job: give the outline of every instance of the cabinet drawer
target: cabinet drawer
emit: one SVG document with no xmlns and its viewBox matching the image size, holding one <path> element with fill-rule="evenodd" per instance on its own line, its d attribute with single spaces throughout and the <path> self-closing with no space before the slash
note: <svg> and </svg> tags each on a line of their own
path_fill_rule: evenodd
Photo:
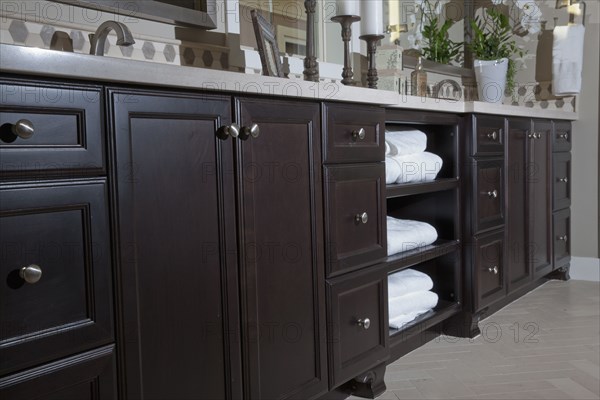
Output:
<svg viewBox="0 0 600 400">
<path fill-rule="evenodd" d="M 554 269 L 559 268 L 569 263 L 571 254 L 570 243 L 571 236 L 570 227 L 570 218 L 571 216 L 569 208 L 561 211 L 554 213 L 553 218 L 553 226 L 554 242 L 553 253 Z"/>
<path fill-rule="evenodd" d="M 113 345 L 102 348 L 19 373 L 14 375 L 5 377 L 0 379 L 0 398 L 15 400 L 89 400 L 112 400 L 117 398 L 116 381 L 115 355 Z"/>
<path fill-rule="evenodd" d="M 504 296 L 506 291 L 504 281 L 505 272 L 504 261 L 504 231 L 492 233 L 475 238 L 475 269 L 477 276 L 477 303 L 476 308 L 479 309 Z"/>
<path fill-rule="evenodd" d="M 332 360 L 330 367 L 333 371 L 331 375 L 331 388 L 344 383 L 358 374 L 382 363 L 389 356 L 388 351 L 387 294 L 387 275 L 381 273 L 376 275 L 370 274 L 347 280 L 341 283 L 328 285 L 330 305 L 329 326 L 330 360 Z"/>
<path fill-rule="evenodd" d="M 50 173 L 80 172 L 85 173 L 100 172 L 104 170 L 103 119 L 102 112 L 102 95 L 99 88 L 90 88 L 55 86 L 42 86 L 10 82 L 0 83 L 0 158 L 0 177 L 19 176 L 25 174 L 42 174 L 46 176 Z M 30 121 L 34 133 L 28 139 L 15 135 L 13 127 L 22 126 L 18 121 Z"/>
<path fill-rule="evenodd" d="M 383 161 L 385 152 L 384 136 L 385 118 L 385 110 L 379 107 L 358 105 L 334 104 L 324 104 L 323 109 L 324 120 L 326 125 L 324 137 L 324 163 L 370 162 Z"/>
<path fill-rule="evenodd" d="M 0 190 L 0 313 L 0 375 L 86 350 L 112 341 L 113 335 L 109 232 L 106 204 L 106 183 L 101 181 L 92 183 L 34 187 L 15 186 Z M 41 276 L 36 283 L 33 276 L 36 268 L 41 270 Z M 23 268 L 27 268 L 25 276 L 21 277 Z"/>
<path fill-rule="evenodd" d="M 570 153 L 555 153 L 553 159 L 553 209 L 557 210 L 570 207 L 571 203 L 571 155 Z"/>
<path fill-rule="evenodd" d="M 327 272 L 330 276 L 373 263 L 386 256 L 385 192 L 385 167 L 383 163 L 376 164 L 333 166 L 325 167 L 326 189 L 326 238 L 328 247 L 327 256 Z"/>
<path fill-rule="evenodd" d="M 566 152 L 571 151 L 572 145 L 572 130 L 570 122 L 556 122 L 555 126 L 553 138 L 553 152 Z"/>
<path fill-rule="evenodd" d="M 472 153 L 473 156 L 488 155 L 498 155 L 503 154 L 504 150 L 505 130 L 505 123 L 504 118 L 499 117 L 473 116 Z"/>
<path fill-rule="evenodd" d="M 504 202 L 504 162 L 499 158 L 494 160 L 475 160 L 473 166 L 473 184 L 474 190 L 472 199 L 474 208 L 473 232 L 477 233 L 483 231 L 499 227 L 503 225 L 505 221 Z"/>
</svg>

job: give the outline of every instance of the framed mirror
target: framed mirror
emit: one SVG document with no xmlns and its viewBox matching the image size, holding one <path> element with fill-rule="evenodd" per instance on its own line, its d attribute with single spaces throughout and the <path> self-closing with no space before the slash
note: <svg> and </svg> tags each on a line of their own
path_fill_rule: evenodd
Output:
<svg viewBox="0 0 600 400">
<path fill-rule="evenodd" d="M 110 1 L 110 2 L 95 0 L 53 0 L 59 3 L 68 4 L 108 12 L 115 13 L 126 17 L 144 19 L 176 25 L 200 28 L 208 30 L 217 28 L 216 20 L 217 8 L 216 0 L 142 0 Z"/>
</svg>

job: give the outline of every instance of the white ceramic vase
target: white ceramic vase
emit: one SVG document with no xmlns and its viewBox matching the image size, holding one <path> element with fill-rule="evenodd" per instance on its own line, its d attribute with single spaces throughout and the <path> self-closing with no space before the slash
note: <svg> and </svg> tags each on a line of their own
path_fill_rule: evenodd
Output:
<svg viewBox="0 0 600 400">
<path fill-rule="evenodd" d="M 509 60 L 506 58 L 501 58 L 503 59 L 489 61 L 479 60 L 474 60 L 474 66 L 478 90 L 479 100 L 492 103 L 502 103 L 506 86 L 507 74 Z"/>
</svg>

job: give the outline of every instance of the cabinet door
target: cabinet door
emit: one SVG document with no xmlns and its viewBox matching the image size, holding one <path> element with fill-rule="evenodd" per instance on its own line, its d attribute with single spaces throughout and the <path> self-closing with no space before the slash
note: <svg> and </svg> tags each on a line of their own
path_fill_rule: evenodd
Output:
<svg viewBox="0 0 600 400">
<path fill-rule="evenodd" d="M 240 231 L 240 276 L 242 291 L 243 325 L 247 330 L 244 336 L 245 399 L 307 399 L 327 391 L 326 345 L 325 334 L 323 230 L 320 130 L 319 108 L 317 104 L 287 101 L 273 101 L 242 99 L 237 101 L 242 137 L 246 128 L 256 124 L 260 131 L 254 131 L 259 136 L 236 140 Z"/>
<path fill-rule="evenodd" d="M 551 121 L 534 121 L 533 128 L 533 136 L 530 140 L 528 168 L 527 172 L 528 194 L 527 199 L 530 215 L 528 219 L 528 232 L 529 260 L 531 264 L 535 279 L 543 276 L 552 271 L 552 141 L 553 127 Z"/>
<path fill-rule="evenodd" d="M 531 125 L 529 120 L 522 120 L 513 119 L 509 121 L 506 163 L 506 205 L 507 209 L 505 246 L 506 250 L 505 266 L 507 274 L 507 281 L 508 291 L 511 292 L 532 280 L 532 272 L 527 257 L 527 239 L 525 223 L 528 217 L 528 207 L 526 206 L 527 186 L 526 172 L 528 163 L 527 154 L 527 147 L 530 140 Z"/>
<path fill-rule="evenodd" d="M 126 396 L 132 399 L 212 399 L 239 398 L 241 377 L 237 299 L 235 213 L 232 139 L 221 140 L 216 137 L 217 128 L 230 123 L 231 98 L 207 95 L 197 96 L 139 91 L 124 92 L 110 91 L 110 109 L 115 146 L 118 242 L 121 318 L 120 342 L 126 378 Z"/>
</svg>

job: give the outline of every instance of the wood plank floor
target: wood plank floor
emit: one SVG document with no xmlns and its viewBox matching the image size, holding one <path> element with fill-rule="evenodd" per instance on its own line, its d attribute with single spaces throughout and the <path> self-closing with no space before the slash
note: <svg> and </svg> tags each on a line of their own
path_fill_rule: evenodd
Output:
<svg viewBox="0 0 600 400">
<path fill-rule="evenodd" d="M 441 337 L 429 343 L 388 366 L 386 377 L 387 392 L 379 399 L 600 399 L 600 284 L 596 282 L 576 281 L 563 282 L 551 281 L 479 323 L 483 334 L 473 340 L 448 337 Z"/>
</svg>

